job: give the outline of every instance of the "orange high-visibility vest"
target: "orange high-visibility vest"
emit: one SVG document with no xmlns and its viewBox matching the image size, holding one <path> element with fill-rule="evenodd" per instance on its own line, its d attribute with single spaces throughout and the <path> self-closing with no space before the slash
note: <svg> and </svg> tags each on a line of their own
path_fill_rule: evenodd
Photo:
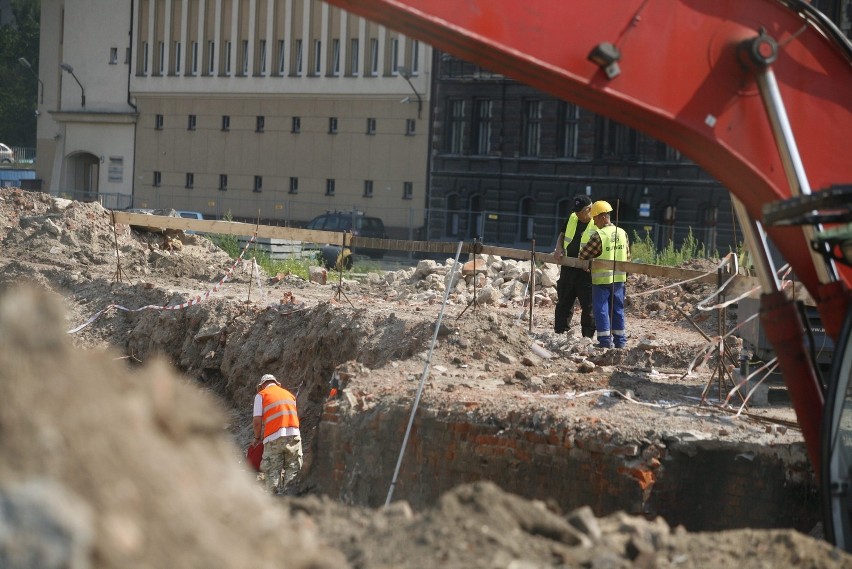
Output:
<svg viewBox="0 0 852 569">
<path fill-rule="evenodd" d="M 299 435 L 299 421 L 297 413 L 295 397 L 287 390 L 275 384 L 272 384 L 260 391 L 262 402 L 263 439 L 282 429 L 286 429 L 285 435 Z"/>
</svg>

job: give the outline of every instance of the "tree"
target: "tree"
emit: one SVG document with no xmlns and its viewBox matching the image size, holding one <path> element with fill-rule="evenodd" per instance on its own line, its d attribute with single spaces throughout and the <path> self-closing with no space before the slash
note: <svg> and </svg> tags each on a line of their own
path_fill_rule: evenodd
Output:
<svg viewBox="0 0 852 569">
<path fill-rule="evenodd" d="M 38 82 L 31 72 L 19 62 L 20 57 L 26 58 L 32 66 L 32 70 L 37 74 L 39 57 L 40 0 L 12 0 L 11 5 L 13 17 L 13 22 L 0 27 L 0 108 L 0 141 L 12 146 L 36 147 L 36 112 L 38 103 L 39 87 Z"/>
</svg>

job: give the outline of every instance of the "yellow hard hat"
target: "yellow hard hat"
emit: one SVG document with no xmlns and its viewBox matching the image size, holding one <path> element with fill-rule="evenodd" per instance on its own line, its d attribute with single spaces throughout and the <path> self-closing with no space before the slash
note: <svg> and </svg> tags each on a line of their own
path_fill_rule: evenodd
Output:
<svg viewBox="0 0 852 569">
<path fill-rule="evenodd" d="M 598 216 L 599 214 L 612 212 L 613 210 L 612 206 L 608 202 L 603 200 L 599 200 L 592 204 L 591 212 L 591 216 L 594 217 Z"/>
</svg>

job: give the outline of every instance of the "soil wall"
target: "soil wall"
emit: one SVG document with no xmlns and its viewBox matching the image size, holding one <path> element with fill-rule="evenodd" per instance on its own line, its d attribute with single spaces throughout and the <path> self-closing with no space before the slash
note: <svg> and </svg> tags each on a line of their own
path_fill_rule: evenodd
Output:
<svg viewBox="0 0 852 569">
<path fill-rule="evenodd" d="M 394 491 L 393 500 L 406 500 L 418 510 L 435 504 L 441 494 L 462 483 L 490 479 L 505 490 L 529 498 L 547 501 L 565 512 L 589 505 L 598 517 L 621 510 L 650 517 L 661 516 L 673 525 L 681 524 L 691 531 L 710 531 L 740 528 L 793 528 L 808 533 L 819 521 L 818 494 L 802 444 L 752 445 L 698 439 L 688 433 L 662 441 L 619 441 L 571 422 L 537 429 L 530 417 L 483 418 L 463 409 L 451 414 L 419 409 Z M 376 507 L 385 503 L 411 408 L 384 403 L 358 410 L 362 402 L 344 398 L 326 404 L 317 436 L 311 479 L 319 491 L 347 503 Z"/>
</svg>

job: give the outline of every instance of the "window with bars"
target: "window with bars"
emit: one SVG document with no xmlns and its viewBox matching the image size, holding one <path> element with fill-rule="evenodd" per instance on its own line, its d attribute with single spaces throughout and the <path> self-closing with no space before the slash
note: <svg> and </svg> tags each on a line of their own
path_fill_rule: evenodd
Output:
<svg viewBox="0 0 852 569">
<path fill-rule="evenodd" d="M 289 182 L 289 194 L 296 194 L 298 193 L 299 185 L 299 181 L 298 177 L 290 177 Z"/>
<path fill-rule="evenodd" d="M 229 131 L 230 127 L 230 116 L 228 115 L 223 115 L 222 117 L 221 126 L 221 130 L 224 131 Z"/>
<path fill-rule="evenodd" d="M 373 181 L 371 180 L 365 180 L 364 183 L 364 190 L 363 197 L 368 198 L 372 198 L 373 196 Z"/>
<path fill-rule="evenodd" d="M 254 181 L 253 192 L 257 192 L 258 193 L 262 192 L 263 184 L 263 180 L 262 176 L 256 176 L 258 175 L 254 176 Z"/>
<path fill-rule="evenodd" d="M 337 134 L 338 130 L 338 121 L 337 117 L 330 117 L 329 120 L 329 125 L 328 130 L 329 134 Z"/>
<path fill-rule="evenodd" d="M 256 132 L 260 133 L 264 132 L 265 126 L 265 117 L 263 116 L 257 116 L 256 119 Z"/>
<path fill-rule="evenodd" d="M 159 187 L 161 184 L 161 172 L 159 171 L 154 171 L 153 174 L 153 184 L 151 184 L 155 187 Z"/>
<path fill-rule="evenodd" d="M 161 114 L 157 114 L 155 117 L 155 129 L 158 130 L 162 130 L 164 126 L 164 116 Z"/>
<path fill-rule="evenodd" d="M 445 146 L 447 151 L 452 154 L 461 154 L 463 150 L 465 122 L 464 111 L 465 101 L 462 99 L 450 99 L 448 102 L 448 122 Z"/>
<path fill-rule="evenodd" d="M 472 153 L 478 155 L 489 155 L 491 148 L 491 132 L 492 110 L 492 101 L 489 99 L 476 99 L 474 102 L 473 123 L 472 134 L 473 138 L 472 143 Z"/>
<path fill-rule="evenodd" d="M 335 194 L 335 180 L 333 179 L 327 179 L 326 182 L 326 190 L 325 195 L 328 196 L 334 196 Z"/>
<path fill-rule="evenodd" d="M 186 173 L 185 178 L 185 188 L 190 189 L 194 188 L 194 174 L 192 173 Z"/>
<path fill-rule="evenodd" d="M 366 134 L 369 135 L 374 135 L 376 132 L 376 119 L 374 118 L 367 118 L 366 121 L 367 124 L 366 129 Z"/>
<path fill-rule="evenodd" d="M 192 131 L 196 130 L 196 125 L 197 121 L 196 116 L 197 115 L 191 114 L 189 116 L 188 114 L 187 130 Z"/>
<path fill-rule="evenodd" d="M 408 200 L 412 199 L 413 195 L 413 182 L 403 182 L 403 192 L 402 199 Z"/>
<path fill-rule="evenodd" d="M 291 132 L 294 133 L 299 133 L 301 128 L 301 122 L 300 117 L 292 117 L 291 126 Z"/>
<path fill-rule="evenodd" d="M 219 177 L 219 185 L 218 189 L 221 191 L 227 191 L 228 187 L 228 175 L 226 174 L 220 174 Z"/>
<path fill-rule="evenodd" d="M 558 116 L 558 141 L 557 150 L 560 157 L 567 158 L 575 158 L 578 156 L 579 126 L 579 107 L 571 103 L 562 101 L 559 103 Z"/>
<path fill-rule="evenodd" d="M 526 100 L 523 104 L 524 111 L 522 125 L 522 146 L 521 151 L 523 156 L 536 156 L 540 155 L 541 133 L 542 105 L 540 100 Z"/>
</svg>

